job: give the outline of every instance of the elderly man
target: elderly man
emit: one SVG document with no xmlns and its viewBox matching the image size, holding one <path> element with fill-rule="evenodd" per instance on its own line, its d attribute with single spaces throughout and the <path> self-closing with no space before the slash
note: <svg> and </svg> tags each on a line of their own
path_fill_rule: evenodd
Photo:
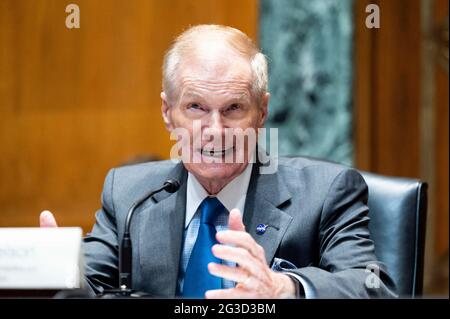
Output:
<svg viewBox="0 0 450 319">
<path fill-rule="evenodd" d="M 181 128 L 189 133 L 188 156 L 182 153 L 182 162 L 165 161 L 140 164 L 113 169 L 106 178 L 102 199 L 102 209 L 97 212 L 94 229 L 85 239 L 86 281 L 94 293 L 101 293 L 104 289 L 118 287 L 118 247 L 124 232 L 126 213 L 134 201 L 171 178 L 180 181 L 182 187 L 173 194 L 163 192 L 146 201 L 138 210 L 131 227 L 133 247 L 133 287 L 157 297 L 256 298 L 354 298 L 394 296 L 394 285 L 383 265 L 377 261 L 368 229 L 367 187 L 357 171 L 341 166 L 299 158 L 279 160 L 277 172 L 262 175 L 259 161 L 253 162 L 256 152 L 250 142 L 239 148 L 235 143 L 212 142 L 203 136 L 204 131 L 209 131 L 210 136 L 223 136 L 226 129 L 257 129 L 263 127 L 268 112 L 269 94 L 267 90 L 267 63 L 264 56 L 244 33 L 231 27 L 212 25 L 199 25 L 189 29 L 179 36 L 166 54 L 163 69 L 162 117 L 170 133 Z M 367 286 L 367 266 L 379 268 L 378 284 Z M 235 154 L 246 151 L 242 161 L 219 161 L 229 154 Z M 42 213 L 41 225 L 56 226 L 52 214 Z M 195 122 L 200 123 L 200 133 L 193 129 Z M 197 146 L 192 142 L 199 134 L 201 138 Z"/>
</svg>

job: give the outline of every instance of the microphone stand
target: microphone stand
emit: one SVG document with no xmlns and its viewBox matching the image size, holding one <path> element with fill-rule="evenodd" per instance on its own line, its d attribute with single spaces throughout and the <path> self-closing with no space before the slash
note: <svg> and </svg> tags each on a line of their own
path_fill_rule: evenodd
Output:
<svg viewBox="0 0 450 319">
<path fill-rule="evenodd" d="M 99 297 L 104 299 L 121 298 L 150 297 L 148 293 L 134 291 L 132 288 L 132 245 L 130 231 L 132 218 L 136 209 L 149 198 L 153 197 L 156 194 L 164 190 L 170 193 L 174 193 L 180 188 L 180 184 L 178 181 L 169 179 L 163 185 L 163 186 L 146 194 L 132 205 L 128 211 L 125 223 L 125 228 L 119 252 L 119 287 L 115 289 L 109 289 L 104 291 Z"/>
</svg>

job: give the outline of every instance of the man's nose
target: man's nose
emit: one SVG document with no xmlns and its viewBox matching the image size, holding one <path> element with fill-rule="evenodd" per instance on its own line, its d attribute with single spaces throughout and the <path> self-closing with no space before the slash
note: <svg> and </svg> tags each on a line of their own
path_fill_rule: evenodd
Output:
<svg viewBox="0 0 450 319">
<path fill-rule="evenodd" d="M 223 128 L 224 128 L 222 116 L 221 116 L 220 112 L 216 111 L 215 111 L 213 112 L 212 112 L 210 117 L 209 122 L 208 128 L 216 133 L 222 134 Z"/>
</svg>

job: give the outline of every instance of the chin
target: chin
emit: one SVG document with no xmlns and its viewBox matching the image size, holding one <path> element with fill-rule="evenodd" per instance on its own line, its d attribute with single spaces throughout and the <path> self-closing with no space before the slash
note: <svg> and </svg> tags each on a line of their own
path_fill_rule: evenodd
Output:
<svg viewBox="0 0 450 319">
<path fill-rule="evenodd" d="M 188 164 L 185 164 L 186 169 L 195 176 L 199 179 L 205 179 L 212 180 L 210 179 L 223 180 L 232 179 L 237 176 L 244 171 L 247 164 L 245 163 L 192 163 Z"/>
</svg>

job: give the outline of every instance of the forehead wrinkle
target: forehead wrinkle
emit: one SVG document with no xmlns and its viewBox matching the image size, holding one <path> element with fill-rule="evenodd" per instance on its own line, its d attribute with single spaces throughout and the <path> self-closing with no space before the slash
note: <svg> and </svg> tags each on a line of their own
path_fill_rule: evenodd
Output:
<svg viewBox="0 0 450 319">
<path fill-rule="evenodd" d="M 239 80 L 221 81 L 207 81 L 195 79 L 183 79 L 182 84 L 183 92 L 185 89 L 189 89 L 189 91 L 201 90 L 210 91 L 217 93 L 231 93 L 235 95 L 248 95 L 251 89 L 251 85 L 246 81 Z"/>
<path fill-rule="evenodd" d="M 181 84 L 189 86 L 189 85 L 196 86 L 213 86 L 211 87 L 227 85 L 238 86 L 240 86 L 251 87 L 251 83 L 249 81 L 236 79 L 224 80 L 216 81 L 218 80 L 204 80 L 194 77 L 186 76 L 182 78 Z"/>
<path fill-rule="evenodd" d="M 232 90 L 228 88 L 223 89 L 222 87 L 213 88 L 201 86 L 194 85 L 192 86 L 184 86 L 182 92 L 182 98 L 195 98 L 204 99 L 206 95 L 202 94 L 203 90 L 207 91 L 211 91 L 215 93 L 213 94 L 223 95 L 221 94 L 228 95 L 230 99 L 239 100 L 248 100 L 250 97 L 250 92 L 246 89 L 240 88 Z"/>
<path fill-rule="evenodd" d="M 226 97 L 226 101 L 228 101 L 224 103 L 229 103 L 248 102 L 249 100 L 249 95 L 245 93 L 241 94 L 234 94 Z M 187 93 L 183 94 L 182 93 L 181 100 L 188 100 L 190 99 L 197 100 L 202 103 L 206 103 L 207 98 L 204 95 L 195 93 L 188 91 Z"/>
<path fill-rule="evenodd" d="M 189 56 L 185 56 L 179 68 L 178 81 L 180 90 L 178 98 L 184 97 L 189 91 L 197 91 L 202 98 L 209 92 L 219 95 L 239 95 L 239 99 L 245 96 L 248 100 L 252 100 L 253 84 L 253 74 L 249 62 L 241 56 L 233 55 L 233 59 L 221 52 L 212 55 L 210 51 L 206 50 L 209 59 L 198 53 Z"/>
</svg>

